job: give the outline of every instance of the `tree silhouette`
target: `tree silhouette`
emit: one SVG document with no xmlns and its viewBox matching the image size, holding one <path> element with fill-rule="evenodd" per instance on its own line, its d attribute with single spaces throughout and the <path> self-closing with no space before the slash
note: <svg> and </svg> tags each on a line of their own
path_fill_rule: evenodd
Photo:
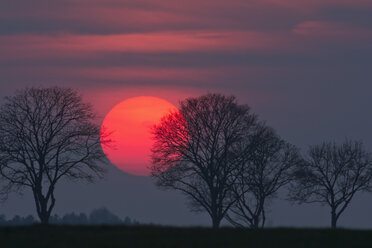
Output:
<svg viewBox="0 0 372 248">
<path fill-rule="evenodd" d="M 16 95 L 6 98 L 0 110 L 0 174 L 4 182 L 2 192 L 7 193 L 28 188 L 32 190 L 38 216 L 42 223 L 47 223 L 56 202 L 55 193 L 55 187 L 62 178 L 73 180 L 92 180 L 103 175 L 104 169 L 96 162 L 104 162 L 104 155 L 100 146 L 100 129 L 95 120 L 95 116 L 90 105 L 83 102 L 81 96 L 71 88 L 30 88 L 18 91 Z"/>
<path fill-rule="evenodd" d="M 68 213 L 61 217 L 61 218 L 57 215 L 53 215 L 50 219 L 50 223 L 61 225 L 128 225 L 126 226 L 135 225 L 139 225 L 138 221 L 135 220 L 125 216 L 124 220 L 121 219 L 116 215 L 106 208 L 102 207 L 103 208 L 94 209 L 88 216 L 83 213 L 77 214 L 73 212 L 72 213 Z"/>
<path fill-rule="evenodd" d="M 77 214 L 73 212 L 64 215 L 60 217 L 56 214 L 50 216 L 49 223 L 57 225 L 124 225 L 128 226 L 135 225 L 139 225 L 139 222 L 134 219 L 133 220 L 127 216 L 123 220 L 109 210 L 105 208 L 100 208 L 92 211 L 89 215 L 89 217 L 84 213 Z M 18 215 L 13 216 L 13 218 L 6 220 L 5 215 L 0 215 L 0 226 L 13 226 L 30 225 L 38 223 L 31 214 L 25 217 L 22 217 Z"/>
<path fill-rule="evenodd" d="M 0 226 L 5 226 L 7 223 L 5 215 L 1 214 L 0 217 Z"/>
<path fill-rule="evenodd" d="M 163 118 L 160 124 L 156 125 L 153 130 L 154 138 L 154 145 L 152 151 L 152 174 L 155 178 L 159 187 L 178 190 L 182 192 L 189 198 L 191 209 L 195 211 L 205 211 L 211 216 L 213 227 L 217 228 L 231 206 L 235 200 L 231 195 L 231 191 L 236 179 L 237 171 L 240 167 L 246 149 L 236 149 L 243 138 L 254 132 L 257 125 L 257 117 L 251 113 L 248 106 L 238 104 L 235 97 L 229 97 L 218 94 L 209 94 L 194 98 L 189 98 L 180 102 L 180 110 L 170 114 Z"/>
<path fill-rule="evenodd" d="M 94 210 L 90 213 L 89 218 L 90 224 L 99 225 L 108 224 L 112 225 L 116 225 L 123 224 L 123 221 L 117 216 L 111 212 L 106 208 L 101 208 Z"/>
<path fill-rule="evenodd" d="M 266 218 L 265 211 L 267 203 L 277 195 L 278 190 L 289 183 L 292 179 L 293 169 L 301 160 L 298 151 L 294 146 L 287 143 L 278 136 L 272 128 L 262 125 L 258 130 L 253 140 L 254 145 L 252 150 L 247 154 L 247 158 L 234 186 L 234 196 L 237 200 L 230 209 L 227 219 L 236 226 L 248 226 L 252 228 L 264 227 Z M 252 143 L 252 140 L 247 141 Z"/>
<path fill-rule="evenodd" d="M 85 213 L 81 213 L 78 215 L 73 212 L 72 213 L 66 214 L 63 216 L 59 222 L 66 225 L 87 225 L 88 223 L 88 218 Z M 57 223 L 54 224 L 58 224 L 58 222 L 56 221 Z"/>
<path fill-rule="evenodd" d="M 296 202 L 301 203 L 318 203 L 328 205 L 331 210 L 331 227 L 336 228 L 338 219 L 348 206 L 357 192 L 366 191 L 371 190 L 372 168 L 372 158 L 370 153 L 366 152 L 361 142 L 346 140 L 343 144 L 339 145 L 333 142 L 325 142 L 320 145 L 310 147 L 306 161 L 297 170 L 295 174 L 296 179 L 291 188 L 290 198 Z"/>
</svg>

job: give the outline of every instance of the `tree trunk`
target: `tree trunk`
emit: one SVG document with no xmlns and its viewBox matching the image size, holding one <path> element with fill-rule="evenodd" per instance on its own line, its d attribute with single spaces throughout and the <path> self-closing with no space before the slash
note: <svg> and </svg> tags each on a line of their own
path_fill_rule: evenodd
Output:
<svg viewBox="0 0 372 248">
<path fill-rule="evenodd" d="M 55 202 L 54 193 L 52 193 L 52 197 L 45 197 L 42 192 L 42 191 L 40 187 L 33 190 L 34 197 L 36 208 L 37 214 L 40 220 L 41 224 L 48 224 L 52 209 L 54 208 Z"/>
<path fill-rule="evenodd" d="M 256 214 L 256 216 L 251 216 L 253 217 L 252 219 L 251 228 L 254 229 L 258 229 L 259 227 L 259 218 Z"/>
<path fill-rule="evenodd" d="M 262 210 L 262 219 L 261 228 L 263 229 L 265 227 L 266 219 L 266 215 L 264 207 Z"/>
<path fill-rule="evenodd" d="M 331 214 L 331 227 L 332 229 L 336 229 L 337 227 L 337 217 L 336 210 L 334 209 L 332 209 Z"/>
<path fill-rule="evenodd" d="M 221 220 L 222 219 L 220 213 L 219 215 L 219 210 L 217 200 L 217 196 L 216 189 L 213 187 L 212 186 L 210 190 L 211 194 L 211 209 L 212 227 L 215 229 L 219 228 Z"/>
<path fill-rule="evenodd" d="M 43 212 L 39 214 L 38 215 L 41 222 L 41 224 L 48 224 L 49 222 L 49 217 L 50 217 L 47 212 Z"/>
<path fill-rule="evenodd" d="M 215 229 L 219 228 L 221 220 L 222 219 L 218 212 L 216 205 L 217 204 L 213 204 L 212 206 L 212 208 L 213 206 L 211 215 L 212 223 L 212 227 Z"/>
<path fill-rule="evenodd" d="M 216 217 L 212 217 L 212 227 L 215 229 L 219 228 L 220 226 L 221 219 Z"/>
<path fill-rule="evenodd" d="M 48 210 L 47 201 L 43 199 L 39 199 L 39 203 L 36 204 L 39 204 L 40 208 L 38 212 L 38 216 L 41 222 L 41 224 L 48 224 L 50 215 L 50 212 Z"/>
</svg>

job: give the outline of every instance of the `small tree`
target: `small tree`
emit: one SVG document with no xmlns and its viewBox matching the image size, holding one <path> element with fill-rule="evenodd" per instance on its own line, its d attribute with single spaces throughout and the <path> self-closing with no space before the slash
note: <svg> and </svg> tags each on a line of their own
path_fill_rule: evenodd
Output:
<svg viewBox="0 0 372 248">
<path fill-rule="evenodd" d="M 331 142 L 324 142 L 323 144 L 310 147 L 306 161 L 298 168 L 295 174 L 296 179 L 291 188 L 290 198 L 296 202 L 301 203 L 318 203 L 328 205 L 331 210 L 331 227 L 336 228 L 338 219 L 348 206 L 357 192 L 367 191 L 371 189 L 372 169 L 372 158 L 370 153 L 366 152 L 361 142 L 346 140 L 343 144 L 339 145 Z"/>
<path fill-rule="evenodd" d="M 213 227 L 217 228 L 228 210 L 235 201 L 231 194 L 232 187 L 236 179 L 237 171 L 240 167 L 244 152 L 236 149 L 242 139 L 254 131 L 257 124 L 257 119 L 255 115 L 251 114 L 248 106 L 237 104 L 235 97 L 228 97 L 218 94 L 209 94 L 194 98 L 189 98 L 180 102 L 180 111 L 172 113 L 162 119 L 161 123 L 155 126 L 153 132 L 155 141 L 152 151 L 152 174 L 157 180 L 157 186 L 178 190 L 184 193 L 190 200 L 192 211 L 205 211 L 211 216 Z"/>
<path fill-rule="evenodd" d="M 237 226 L 248 226 L 252 228 L 264 227 L 266 219 L 266 206 L 269 201 L 276 197 L 278 190 L 289 183 L 292 179 L 293 168 L 301 161 L 298 151 L 295 147 L 287 143 L 278 136 L 272 128 L 262 125 L 258 130 L 253 140 L 254 145 L 252 149 L 248 154 L 243 167 L 234 186 L 234 196 L 237 200 L 230 209 L 228 216 L 228 220 L 233 224 Z M 248 142 L 252 143 L 251 138 Z"/>
<path fill-rule="evenodd" d="M 95 178 L 103 175 L 104 170 L 98 162 L 104 162 L 105 156 L 100 147 L 100 129 L 95 120 L 95 116 L 90 105 L 83 102 L 81 96 L 72 89 L 54 87 L 56 88 L 31 88 L 22 90 L 12 97 L 7 97 L 0 110 L 0 174 L 5 182 L 2 192 L 7 193 L 13 190 L 31 189 L 33 194 L 37 213 L 42 223 L 47 223 L 56 202 L 55 193 L 55 187 L 62 178 L 74 180 L 86 180 L 91 181 Z"/>
</svg>

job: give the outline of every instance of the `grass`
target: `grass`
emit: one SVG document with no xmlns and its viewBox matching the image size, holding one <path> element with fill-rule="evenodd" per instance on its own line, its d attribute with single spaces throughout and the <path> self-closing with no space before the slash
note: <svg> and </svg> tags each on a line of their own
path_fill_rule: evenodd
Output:
<svg viewBox="0 0 372 248">
<path fill-rule="evenodd" d="M 241 247 L 248 248 L 262 247 L 263 248 L 327 248 L 335 247 L 340 248 L 351 248 L 372 247 L 372 231 L 351 230 L 341 229 L 336 231 L 327 229 L 302 229 L 280 228 L 257 230 L 226 228 L 215 230 L 207 228 L 183 228 L 148 226 L 127 227 L 121 226 L 48 226 L 34 225 L 36 226 L 14 227 L 0 227 L 0 248 L 11 248 L 15 247 L 40 248 L 53 247 L 58 248 L 72 248 L 77 247 L 81 248 L 108 247 L 112 248 L 121 247 L 132 248 L 136 247 L 163 248 L 177 247 L 186 248 L 211 247 L 216 248 L 220 247 L 229 248 Z"/>
</svg>

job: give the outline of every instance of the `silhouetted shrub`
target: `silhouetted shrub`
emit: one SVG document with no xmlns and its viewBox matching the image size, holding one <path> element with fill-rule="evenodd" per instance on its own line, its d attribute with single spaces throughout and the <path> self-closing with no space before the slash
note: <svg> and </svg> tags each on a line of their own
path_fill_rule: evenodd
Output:
<svg viewBox="0 0 372 248">
<path fill-rule="evenodd" d="M 90 224 L 99 225 L 103 225 L 108 224 L 113 225 L 111 224 L 117 225 L 125 223 L 117 216 L 105 208 L 101 208 L 99 209 L 93 210 L 89 216 L 89 220 Z"/>
<path fill-rule="evenodd" d="M 124 225 L 128 226 L 139 225 L 139 222 L 128 217 L 122 219 L 107 209 L 105 207 L 93 210 L 89 215 L 89 217 L 84 213 L 77 214 L 73 212 L 65 214 L 61 217 L 56 214 L 50 217 L 49 224 L 60 225 Z M 16 215 L 11 219 L 7 220 L 5 215 L 0 215 L 0 226 L 16 226 L 31 225 L 39 222 L 33 216 L 30 215 L 23 217 Z"/>
</svg>

